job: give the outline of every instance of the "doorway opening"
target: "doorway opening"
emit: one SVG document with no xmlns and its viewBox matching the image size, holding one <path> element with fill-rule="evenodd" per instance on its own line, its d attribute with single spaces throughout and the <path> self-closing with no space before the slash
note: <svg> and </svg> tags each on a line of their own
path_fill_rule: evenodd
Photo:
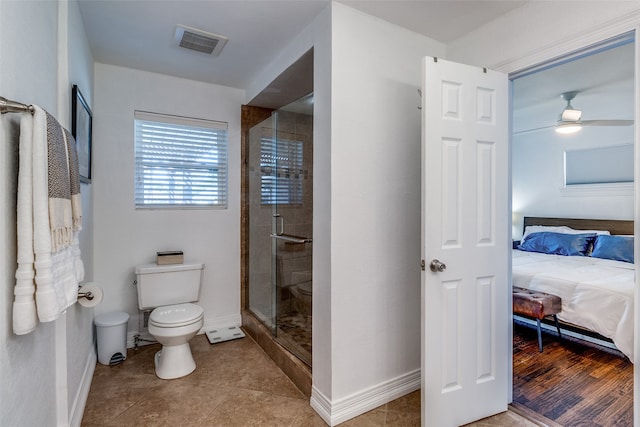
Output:
<svg viewBox="0 0 640 427">
<path fill-rule="evenodd" d="M 512 203 L 514 248 L 523 240 L 523 217 L 539 217 L 559 219 L 586 219 L 631 220 L 635 214 L 633 171 L 634 134 L 635 94 L 635 40 L 632 32 L 511 76 L 512 84 Z M 554 271 L 529 271 L 530 281 L 523 280 L 519 268 L 530 253 L 518 254 L 514 251 L 512 284 L 562 297 L 562 311 L 557 315 L 564 324 L 562 338 L 558 337 L 553 323 L 543 335 L 544 349 L 539 351 L 534 323 L 524 317 L 514 324 L 513 405 L 562 425 L 579 425 L 581 421 L 601 425 L 633 425 L 633 365 L 629 359 L 633 357 L 624 341 L 630 342 L 633 351 L 633 305 L 635 284 L 633 260 L 616 268 L 627 270 L 629 279 L 609 279 L 595 266 L 589 265 L 591 277 L 576 277 L 578 269 L 559 267 Z M 620 297 L 613 306 L 603 306 L 607 298 L 595 293 L 594 274 L 610 289 L 617 283 L 616 291 Z M 595 242 L 595 237 L 579 261 L 590 261 Z M 616 174 L 629 167 L 632 178 L 608 177 L 610 172 Z M 622 151 L 630 154 L 613 161 L 607 154 Z M 557 132 L 576 124 L 581 129 L 571 134 Z M 569 289 L 555 286 L 562 282 L 568 283 L 570 276 L 574 282 Z M 557 232 L 561 230 L 538 229 L 542 232 Z M 581 178 L 573 180 L 576 172 L 582 173 Z M 552 226 L 566 226 L 561 220 Z M 623 261 L 604 260 L 610 264 Z"/>
</svg>

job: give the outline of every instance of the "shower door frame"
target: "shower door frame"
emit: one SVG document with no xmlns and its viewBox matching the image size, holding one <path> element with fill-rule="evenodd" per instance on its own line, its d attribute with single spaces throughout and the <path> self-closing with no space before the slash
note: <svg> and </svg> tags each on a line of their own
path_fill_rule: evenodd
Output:
<svg viewBox="0 0 640 427">
<path fill-rule="evenodd" d="M 251 128 L 270 117 L 274 109 L 243 105 L 241 124 L 242 129 L 241 138 L 241 155 L 242 159 L 241 172 L 242 176 L 241 183 L 241 310 L 249 310 L 249 295 L 248 291 L 249 281 L 249 177 L 248 157 L 249 159 L 249 132 Z"/>
<path fill-rule="evenodd" d="M 286 125 L 284 134 L 280 133 L 279 110 L 258 109 L 256 115 L 253 107 L 243 106 L 242 141 L 243 168 L 241 221 L 242 251 L 241 271 L 242 287 L 241 297 L 243 310 L 249 313 L 260 322 L 271 333 L 271 337 L 309 367 L 311 363 L 310 349 L 303 348 L 295 337 L 284 330 L 280 329 L 280 318 L 296 311 L 298 307 L 293 305 L 293 298 L 287 285 L 292 285 L 284 277 L 287 273 L 284 264 L 288 258 L 287 253 L 279 255 L 284 243 L 289 244 L 311 244 L 311 237 L 301 237 L 285 234 L 285 219 L 280 210 L 281 206 L 290 207 L 303 201 L 295 202 L 295 194 L 303 197 L 301 193 L 291 193 L 286 200 L 280 200 L 276 194 L 262 194 L 262 187 L 265 183 L 260 184 L 260 193 L 258 197 L 251 185 L 257 186 L 255 171 L 259 169 L 259 173 L 262 181 L 262 168 L 268 165 L 273 168 L 273 191 L 278 193 L 283 187 L 278 184 L 281 171 L 288 172 L 296 160 L 296 150 L 292 151 L 291 143 L 296 143 L 295 134 L 287 135 L 291 132 Z M 251 270 L 251 239 L 269 237 L 271 251 L 269 296 L 264 295 L 267 285 L 262 276 L 267 271 L 257 272 L 257 276 L 253 276 Z M 259 215 L 258 221 L 266 225 L 265 204 L 270 204 L 270 236 L 263 236 L 259 229 L 256 234 L 251 225 L 251 212 L 255 209 L 254 216 Z M 262 151 L 262 139 L 271 137 L 274 144 L 272 153 L 274 164 L 253 164 L 265 155 Z M 270 129 L 265 135 L 262 129 L 257 129 L 261 143 L 258 145 L 252 130 L 264 123 L 264 129 Z M 266 243 L 256 243 L 259 251 Z M 309 314 L 304 311 L 298 314 L 306 318 Z M 257 296 L 250 287 L 256 285 Z M 287 209 L 284 215 L 292 215 Z M 255 203 L 262 205 L 262 211 Z M 259 300 L 251 300 L 252 295 Z M 261 150 L 257 156 L 255 150 Z M 263 197 L 269 198 L 265 203 Z M 280 142 L 286 144 L 282 148 Z M 254 136 L 254 142 L 249 139 Z"/>
</svg>

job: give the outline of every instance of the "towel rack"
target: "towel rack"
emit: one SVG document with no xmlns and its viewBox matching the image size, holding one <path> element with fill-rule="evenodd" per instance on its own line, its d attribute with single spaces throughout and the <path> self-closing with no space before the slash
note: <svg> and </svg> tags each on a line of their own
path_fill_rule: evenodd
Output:
<svg viewBox="0 0 640 427">
<path fill-rule="evenodd" d="M 34 107 L 31 105 L 29 105 L 6 99 L 6 98 L 0 96 L 0 113 L 5 114 L 3 113 L 16 112 L 28 112 L 34 115 Z"/>
</svg>

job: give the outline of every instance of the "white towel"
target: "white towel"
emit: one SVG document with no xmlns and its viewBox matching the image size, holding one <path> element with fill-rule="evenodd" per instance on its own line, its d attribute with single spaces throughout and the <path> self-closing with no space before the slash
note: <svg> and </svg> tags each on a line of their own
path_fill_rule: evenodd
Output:
<svg viewBox="0 0 640 427">
<path fill-rule="evenodd" d="M 57 121 L 40 107 L 34 106 L 35 112 L 32 118 L 26 115 L 21 122 L 20 155 L 20 165 L 18 189 L 18 268 L 16 272 L 16 281 L 14 309 L 14 333 L 23 334 L 31 332 L 37 324 L 34 314 L 37 308 L 37 317 L 42 323 L 56 320 L 62 312 L 77 300 L 78 283 L 84 276 L 77 235 L 81 226 L 81 213 L 72 214 L 70 182 L 70 167 L 74 163 L 68 159 L 78 155 L 69 148 L 70 138 Z M 22 168 L 30 159 L 31 167 Z M 75 192 L 79 198 L 79 181 Z M 35 289 L 35 307 L 32 302 Z M 32 195 L 29 204 L 29 189 Z"/>
<path fill-rule="evenodd" d="M 31 333 L 37 327 L 37 315 L 34 297 L 35 289 L 35 283 L 33 239 L 32 162 L 33 117 L 29 114 L 22 114 L 20 126 L 18 189 L 17 206 L 17 257 L 18 267 L 16 273 L 16 285 L 14 289 L 15 300 L 13 306 L 13 332 L 19 335 Z"/>
<path fill-rule="evenodd" d="M 47 113 L 39 107 L 35 107 L 33 127 L 32 150 L 33 207 L 33 218 L 35 266 L 36 298 L 36 303 L 39 320 L 44 322 L 53 321 L 59 316 L 59 308 L 53 282 L 52 259 L 52 249 L 51 232 L 49 224 L 48 185 L 48 158 L 47 135 Z"/>
</svg>

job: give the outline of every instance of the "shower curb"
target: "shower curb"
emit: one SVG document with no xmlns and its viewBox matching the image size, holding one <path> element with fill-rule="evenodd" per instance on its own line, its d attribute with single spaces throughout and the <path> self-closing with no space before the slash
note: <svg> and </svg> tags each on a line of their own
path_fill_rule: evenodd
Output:
<svg viewBox="0 0 640 427">
<path fill-rule="evenodd" d="M 242 326 L 244 330 L 265 352 L 287 376 L 307 399 L 311 397 L 312 383 L 312 375 L 311 368 L 287 351 L 284 347 L 274 340 L 269 330 L 247 310 L 242 310 Z"/>
</svg>

